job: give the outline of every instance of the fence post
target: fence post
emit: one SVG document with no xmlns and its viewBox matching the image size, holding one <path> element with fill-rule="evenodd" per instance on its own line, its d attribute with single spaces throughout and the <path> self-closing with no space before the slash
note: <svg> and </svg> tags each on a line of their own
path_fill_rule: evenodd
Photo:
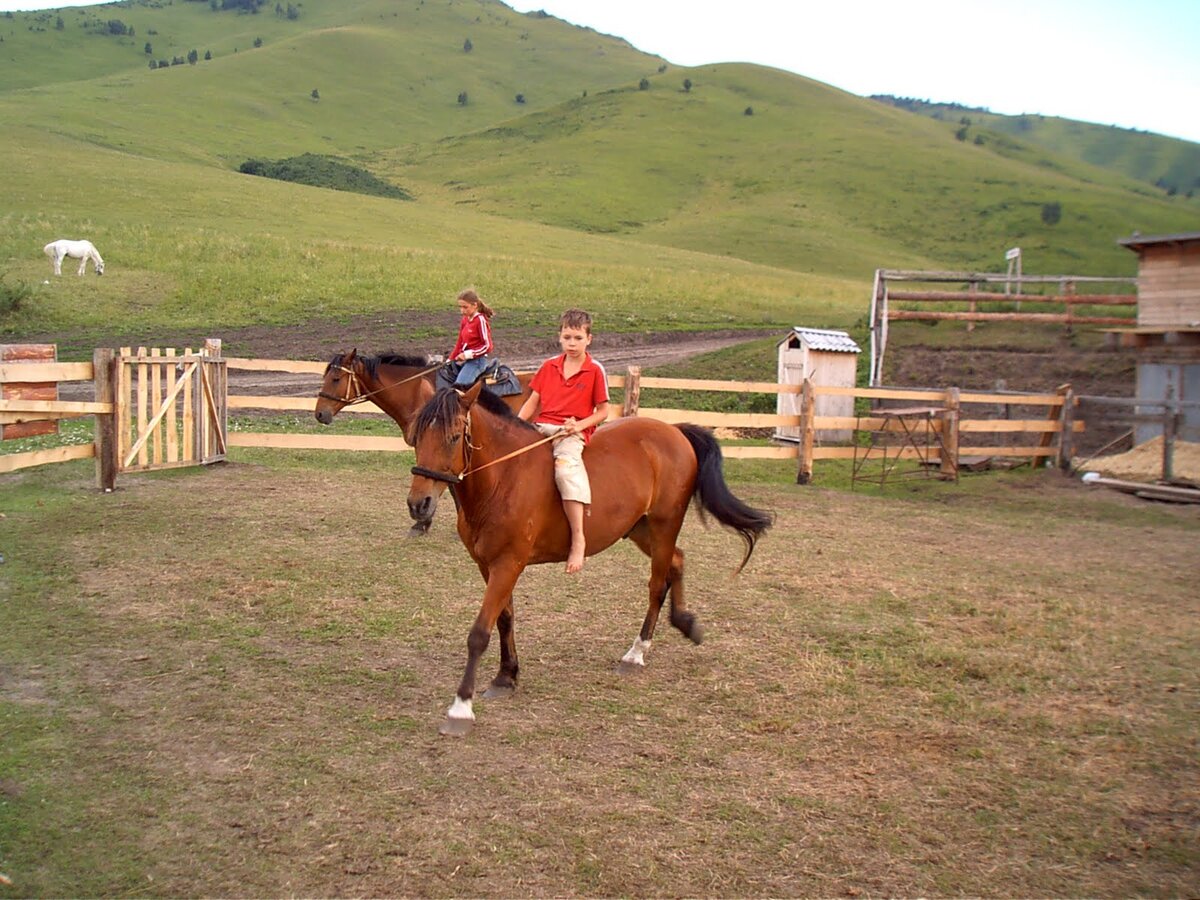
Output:
<svg viewBox="0 0 1200 900">
<path fill-rule="evenodd" d="M 944 402 L 945 412 L 942 418 L 942 439 L 943 455 L 940 461 L 939 471 L 942 477 L 957 479 L 958 475 L 959 440 L 960 396 L 959 387 L 947 388 Z"/>
<path fill-rule="evenodd" d="M 1173 455 L 1178 419 L 1178 408 L 1174 400 L 1174 390 L 1173 385 L 1168 384 L 1164 401 L 1162 467 L 1161 478 L 1162 482 L 1171 482 L 1173 478 Z"/>
<path fill-rule="evenodd" d="M 623 417 L 637 416 L 640 398 L 640 381 L 641 367 L 636 365 L 630 365 L 627 370 L 624 393 L 624 400 L 622 412 Z"/>
<path fill-rule="evenodd" d="M 111 404 L 110 413 L 94 415 L 94 431 L 96 482 L 97 488 L 107 492 L 114 489 L 118 463 L 117 432 L 116 422 L 117 418 L 116 395 L 113 378 L 115 365 L 115 354 L 111 348 L 96 348 L 93 355 L 94 400 L 98 402 Z"/>
<path fill-rule="evenodd" d="M 1072 389 L 1068 387 L 1063 396 L 1061 415 L 1061 428 L 1057 463 L 1059 470 L 1070 474 L 1074 452 L 1075 396 Z"/>
<path fill-rule="evenodd" d="M 813 476 L 813 450 L 815 433 L 814 426 L 814 392 L 811 380 L 807 378 L 801 384 L 801 411 L 800 422 L 801 440 L 797 483 L 802 485 L 811 484 Z"/>
</svg>

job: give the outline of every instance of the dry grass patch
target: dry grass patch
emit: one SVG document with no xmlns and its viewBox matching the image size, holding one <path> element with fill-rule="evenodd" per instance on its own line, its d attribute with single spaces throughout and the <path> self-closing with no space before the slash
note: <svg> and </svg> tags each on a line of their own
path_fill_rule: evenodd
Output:
<svg viewBox="0 0 1200 900">
<path fill-rule="evenodd" d="M 1098 499 L 1046 476 L 991 479 L 948 491 L 868 497 L 783 485 L 735 483 L 737 493 L 779 515 L 745 574 L 733 579 L 741 542 L 690 517 L 683 534 L 689 601 L 708 631 L 697 648 L 663 622 L 644 673 L 623 678 L 613 671 L 644 615 L 646 563 L 626 544 L 592 559 L 577 580 L 549 566 L 528 570 L 515 594 L 522 686 L 514 699 L 478 703 L 478 729 L 466 740 L 441 739 L 435 731 L 460 676 L 480 582 L 444 511 L 425 540 L 404 540 L 403 480 L 363 469 L 285 471 L 239 463 L 183 477 L 135 479 L 110 499 L 80 493 L 50 510 L 12 516 L 5 524 L 47 536 L 42 568 L 63 553 L 62 576 L 41 596 L 20 596 L 21 607 L 58 624 L 59 638 L 24 633 L 4 682 L 6 703 L 34 668 L 53 715 L 60 762 L 14 777 L 29 789 L 9 804 L 21 822 L 42 823 L 28 796 L 61 802 L 54 846 L 19 832 L 2 850 L 16 893 L 797 896 L 845 894 L 1183 896 L 1197 884 L 1196 635 L 1196 514 Z M 480 676 L 498 663 L 493 645 Z"/>
</svg>

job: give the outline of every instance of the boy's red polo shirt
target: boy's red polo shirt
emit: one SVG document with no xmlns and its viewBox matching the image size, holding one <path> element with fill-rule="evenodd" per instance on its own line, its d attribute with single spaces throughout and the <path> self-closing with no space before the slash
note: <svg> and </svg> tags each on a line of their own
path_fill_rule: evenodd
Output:
<svg viewBox="0 0 1200 900">
<path fill-rule="evenodd" d="M 587 353 L 580 370 L 568 379 L 563 376 L 566 357 L 565 353 L 543 362 L 529 386 L 540 395 L 540 410 L 535 421 L 548 424 L 561 425 L 569 418 L 580 420 L 592 415 L 597 405 L 607 403 L 609 399 L 606 373 L 603 366 Z M 594 427 L 586 430 L 584 437 L 585 441 L 590 439 Z"/>
</svg>

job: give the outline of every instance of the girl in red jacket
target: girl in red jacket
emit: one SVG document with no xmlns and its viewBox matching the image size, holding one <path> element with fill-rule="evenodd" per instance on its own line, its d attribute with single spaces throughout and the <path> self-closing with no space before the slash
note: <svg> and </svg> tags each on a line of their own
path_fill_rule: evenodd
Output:
<svg viewBox="0 0 1200 900">
<path fill-rule="evenodd" d="M 449 356 L 449 360 L 457 369 L 454 386 L 460 389 L 468 388 L 495 362 L 492 357 L 493 345 L 489 320 L 494 314 L 494 310 L 478 296 L 474 289 L 466 289 L 457 296 L 457 304 L 462 316 L 457 340 Z"/>
</svg>

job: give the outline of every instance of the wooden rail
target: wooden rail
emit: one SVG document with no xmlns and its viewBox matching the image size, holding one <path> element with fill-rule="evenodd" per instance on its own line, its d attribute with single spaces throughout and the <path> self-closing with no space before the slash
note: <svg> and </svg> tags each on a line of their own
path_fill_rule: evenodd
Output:
<svg viewBox="0 0 1200 900">
<path fill-rule="evenodd" d="M 944 466 L 956 465 L 960 456 L 989 456 L 1031 459 L 1063 458 L 1063 435 L 1082 431 L 1085 423 L 1074 418 L 1075 402 L 1069 391 L 1050 393 L 985 392 L 899 387 L 829 387 L 754 381 L 724 381 L 643 376 L 635 365 L 624 375 L 610 375 L 609 386 L 625 388 L 625 406 L 611 405 L 610 419 L 632 414 L 671 423 L 687 422 L 717 428 L 763 430 L 798 426 L 803 437 L 798 444 L 751 446 L 722 442 L 722 454 L 729 459 L 797 460 L 799 483 L 811 482 L 814 460 L 854 459 L 854 446 L 819 446 L 814 434 L 831 429 L 896 434 L 895 418 L 868 413 L 858 416 L 816 416 L 815 399 L 823 395 L 927 405 L 955 412 L 932 423 L 953 459 L 941 460 Z M 94 380 L 96 401 L 0 399 L 0 422 L 95 415 L 97 423 L 95 444 L 0 455 L 0 473 L 36 465 L 96 456 L 98 485 L 110 487 L 125 460 L 145 459 L 132 468 L 192 464 L 198 459 L 172 447 L 173 428 L 160 441 L 159 422 L 143 411 L 137 425 L 138 442 L 112 425 L 120 395 L 141 411 L 138 394 L 145 391 L 144 383 L 135 391 L 120 363 L 174 374 L 179 362 L 193 363 L 200 356 L 114 355 L 112 350 L 97 350 L 93 363 L 30 363 L 14 373 L 17 364 L 0 366 L 0 379 Z M 728 413 L 641 406 L 642 388 L 768 394 L 799 393 L 802 399 L 800 414 Z M 402 436 L 369 436 L 338 434 L 305 434 L 240 431 L 227 433 L 223 447 L 244 447 L 387 452 L 410 450 Z M 211 384 L 209 398 L 217 407 L 312 413 L 318 385 L 315 380 L 311 390 L 297 396 L 214 394 Z M 318 376 L 326 370 L 323 362 L 238 358 L 222 359 L 228 370 L 271 371 Z M 965 418 L 960 411 L 973 405 L 1046 410 L 1044 415 L 999 419 Z M 149 379 L 149 393 L 162 397 L 159 418 L 179 388 L 166 373 L 159 388 Z M 1013 446 L 969 443 L 972 438 L 1028 434 L 1036 446 L 1020 442 Z M 366 403 L 343 410 L 343 415 L 383 415 L 379 407 Z M 900 458 L 914 458 L 915 450 L 897 450 Z M 195 419 L 204 417 L 197 404 Z"/>
</svg>

